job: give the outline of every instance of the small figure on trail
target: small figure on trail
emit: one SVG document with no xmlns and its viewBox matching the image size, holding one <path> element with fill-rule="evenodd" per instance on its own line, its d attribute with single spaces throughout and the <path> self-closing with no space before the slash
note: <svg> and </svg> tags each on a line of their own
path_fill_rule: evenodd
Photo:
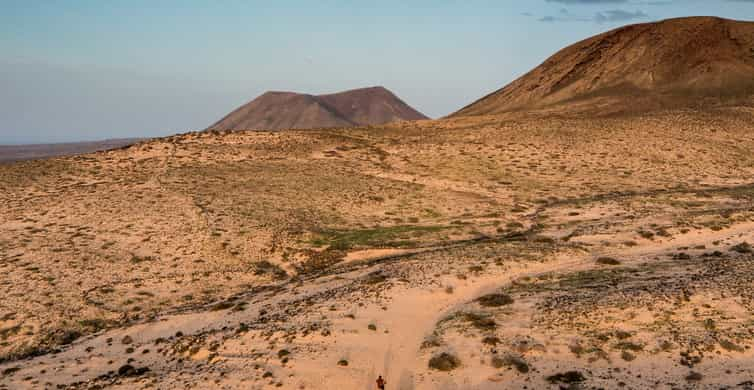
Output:
<svg viewBox="0 0 754 390">
<path fill-rule="evenodd" d="M 380 390 L 384 390 L 385 388 L 385 381 L 382 377 L 381 374 L 377 379 L 376 381 L 378 389 Z"/>
</svg>

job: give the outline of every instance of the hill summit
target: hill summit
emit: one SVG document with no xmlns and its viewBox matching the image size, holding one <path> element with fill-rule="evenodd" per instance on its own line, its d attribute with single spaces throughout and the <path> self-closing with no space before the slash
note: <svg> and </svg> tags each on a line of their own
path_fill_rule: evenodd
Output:
<svg viewBox="0 0 754 390">
<path fill-rule="evenodd" d="M 399 120 L 410 120 L 429 119 L 426 116 L 411 107 L 386 88 L 377 86 L 324 95 L 313 95 L 290 92 L 267 92 L 235 110 L 208 128 L 208 130 L 265 130 L 298 129 L 333 127 L 347 127 L 367 125 L 377 125 Z"/>
<path fill-rule="evenodd" d="M 749 98 L 754 95 L 754 23 L 730 20 L 713 17 L 689 17 L 625 26 L 576 43 L 558 52 L 536 68 L 508 85 L 459 110 L 452 116 L 486 115 L 537 109 L 596 114 L 624 113 L 693 106 L 700 107 Z"/>
</svg>

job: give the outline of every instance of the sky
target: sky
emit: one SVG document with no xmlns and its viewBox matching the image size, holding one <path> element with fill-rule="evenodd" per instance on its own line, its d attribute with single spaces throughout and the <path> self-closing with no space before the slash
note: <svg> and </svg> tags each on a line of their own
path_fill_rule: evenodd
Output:
<svg viewBox="0 0 754 390">
<path fill-rule="evenodd" d="M 514 80 L 566 45 L 622 25 L 690 15 L 710 15 L 754 21 L 754 0 L 685 0 L 651 1 L 627 0 L 393 0 L 370 1 L 302 0 L 247 1 L 233 0 L 0 0 L 0 144 L 45 143 L 166 135 L 203 129 L 230 111 L 270 89 L 319 94 L 377 85 L 385 86 L 415 108 L 432 117 L 442 117 Z"/>
</svg>

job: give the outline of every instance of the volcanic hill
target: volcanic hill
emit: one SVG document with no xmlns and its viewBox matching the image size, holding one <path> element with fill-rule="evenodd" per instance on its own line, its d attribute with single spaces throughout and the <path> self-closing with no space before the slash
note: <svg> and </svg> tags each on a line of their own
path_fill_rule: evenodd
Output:
<svg viewBox="0 0 754 390">
<path fill-rule="evenodd" d="M 736 102 L 749 101 L 754 94 L 754 23 L 711 17 L 689 17 L 625 26 L 579 42 L 561 50 L 536 68 L 508 85 L 461 109 L 451 116 L 492 115 L 508 112 L 544 109 L 563 112 L 579 112 L 593 115 L 640 112 L 683 107 L 703 108 Z"/>
<path fill-rule="evenodd" d="M 374 87 L 351 90 L 338 93 L 322 95 L 313 95 L 288 92 L 267 92 L 250 102 L 238 108 L 207 129 L 210 130 L 262 130 L 303 129 L 333 127 L 349 127 L 367 125 L 377 125 L 400 120 L 412 120 L 429 119 L 426 116 L 411 107 L 386 88 Z"/>
</svg>

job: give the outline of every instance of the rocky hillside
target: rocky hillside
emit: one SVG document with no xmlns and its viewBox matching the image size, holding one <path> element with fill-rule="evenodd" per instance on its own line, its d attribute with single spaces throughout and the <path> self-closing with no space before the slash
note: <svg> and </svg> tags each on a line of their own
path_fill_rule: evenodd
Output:
<svg viewBox="0 0 754 390">
<path fill-rule="evenodd" d="M 754 23 L 710 17 L 693 17 L 666 20 L 658 22 L 625 26 L 579 42 L 562 50 L 528 73 L 506 86 L 458 111 L 454 116 L 485 115 L 544 108 L 598 114 L 626 113 L 680 107 L 707 107 L 750 99 L 754 91 Z"/>
</svg>

